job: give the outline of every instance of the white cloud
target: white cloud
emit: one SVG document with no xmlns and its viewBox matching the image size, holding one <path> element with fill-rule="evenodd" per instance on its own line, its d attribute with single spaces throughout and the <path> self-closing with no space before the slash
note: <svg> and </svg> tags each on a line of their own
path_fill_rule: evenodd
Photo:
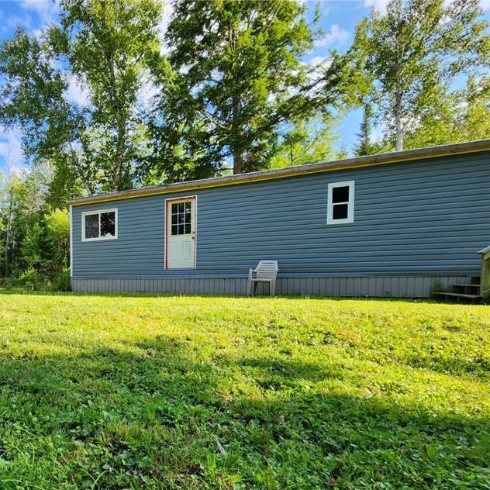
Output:
<svg viewBox="0 0 490 490">
<path fill-rule="evenodd" d="M 8 26 L 13 28 L 22 27 L 27 30 L 31 29 L 32 22 L 32 18 L 30 16 L 26 15 L 21 15 L 23 16 L 9 16 L 5 19 Z"/>
<path fill-rule="evenodd" d="M 364 6 L 370 8 L 372 7 L 379 11 L 380 13 L 385 14 L 387 9 L 387 6 L 390 0 L 364 0 Z M 490 10 L 490 0 L 479 0 L 480 7 L 486 12 Z M 443 5 L 447 6 L 453 2 L 453 0 L 445 0 Z"/>
<path fill-rule="evenodd" d="M 162 54 L 168 54 L 169 50 L 164 42 L 164 37 L 166 33 L 169 24 L 174 12 L 173 4 L 169 2 L 165 2 L 163 6 L 162 12 L 162 16 L 159 24 L 158 29 L 162 43 L 161 44 L 162 48 L 161 49 Z"/>
<path fill-rule="evenodd" d="M 89 105 L 90 99 L 89 93 L 86 86 L 82 82 L 78 80 L 74 77 L 70 77 L 68 88 L 66 94 L 68 99 L 76 103 L 81 106 L 85 106 Z"/>
<path fill-rule="evenodd" d="M 159 89 L 152 83 L 149 72 L 147 69 L 140 78 L 140 85 L 138 91 L 138 100 L 144 109 L 148 109 L 151 108 L 153 98 L 158 94 Z"/>
<path fill-rule="evenodd" d="M 0 133 L 0 160 L 2 169 L 4 169 L 4 173 L 10 172 L 12 174 L 19 174 L 24 171 L 26 167 L 23 163 L 22 140 L 22 133 L 16 129 L 8 132 Z"/>
<path fill-rule="evenodd" d="M 480 7 L 485 11 L 486 11 L 490 10 L 490 0 L 480 0 Z"/>
<path fill-rule="evenodd" d="M 364 3 L 365 7 L 372 7 L 382 13 L 386 13 L 387 7 L 388 4 L 390 0 L 365 0 Z"/>
<path fill-rule="evenodd" d="M 313 67 L 326 66 L 328 67 L 331 63 L 332 61 L 330 58 L 326 57 L 319 56 L 315 56 L 307 63 Z"/>
<path fill-rule="evenodd" d="M 52 22 L 55 18 L 58 11 L 58 7 L 57 3 L 50 0 L 21 0 L 20 5 L 22 9 L 33 11 L 37 13 L 42 23 L 47 23 Z"/>
<path fill-rule="evenodd" d="M 315 42 L 315 48 L 328 46 L 333 45 L 341 45 L 345 43 L 348 39 L 350 35 L 348 31 L 340 27 L 336 24 L 333 24 L 327 34 L 323 37 Z"/>
</svg>

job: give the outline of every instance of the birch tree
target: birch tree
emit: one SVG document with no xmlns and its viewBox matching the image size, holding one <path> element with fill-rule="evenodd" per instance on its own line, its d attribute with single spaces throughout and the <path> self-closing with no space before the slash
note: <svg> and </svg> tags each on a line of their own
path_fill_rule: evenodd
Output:
<svg viewBox="0 0 490 490">
<path fill-rule="evenodd" d="M 415 126 L 431 112 L 437 111 L 437 102 L 445 92 L 450 90 L 451 82 L 459 75 L 488 63 L 489 36 L 487 32 L 488 24 L 483 18 L 478 0 L 455 0 L 449 3 L 444 0 L 390 0 L 385 16 L 373 9 L 370 16 L 358 25 L 354 44 L 359 55 L 363 58 L 365 74 L 373 84 L 373 108 L 386 127 L 396 138 L 396 151 L 403 150 L 404 133 Z"/>
<path fill-rule="evenodd" d="M 137 168 L 139 163 L 150 151 L 140 100 L 140 90 L 146 78 L 166 64 L 160 53 L 159 26 L 162 4 L 157 0 L 60 0 L 60 24 L 47 26 L 40 36 L 31 36 L 19 29 L 14 38 L 3 43 L 0 53 L 0 71 L 6 81 L 0 89 L 0 121 L 4 126 L 20 128 L 24 134 L 24 150 L 32 162 L 43 160 L 48 161 L 56 168 L 52 186 L 62 201 L 83 190 L 90 194 L 102 191 L 118 191 L 137 185 Z M 85 101 L 75 100 L 69 93 L 81 88 L 85 96 Z"/>
</svg>

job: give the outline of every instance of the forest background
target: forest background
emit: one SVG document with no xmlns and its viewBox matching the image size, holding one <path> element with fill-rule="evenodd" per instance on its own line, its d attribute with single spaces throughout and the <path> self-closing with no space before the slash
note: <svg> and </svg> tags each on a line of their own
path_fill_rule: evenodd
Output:
<svg viewBox="0 0 490 490">
<path fill-rule="evenodd" d="M 481 139 L 490 137 L 489 49 L 489 2 L 481 0 L 302 1 L 296 0 L 174 0 L 164 4 L 159 0 L 24 0 L 17 2 L 2 2 L 3 42 L 0 48 L 0 111 L 2 172 L 0 190 L 0 279 L 7 285 L 18 284 L 33 287 L 69 288 L 69 232 L 68 201 L 75 196 L 323 161 L 354 155 L 365 155 Z"/>
</svg>

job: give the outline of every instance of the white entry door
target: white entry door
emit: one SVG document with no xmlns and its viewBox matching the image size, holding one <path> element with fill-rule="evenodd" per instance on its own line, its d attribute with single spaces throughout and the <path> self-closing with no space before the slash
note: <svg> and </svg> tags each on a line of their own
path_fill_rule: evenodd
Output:
<svg viewBox="0 0 490 490">
<path fill-rule="evenodd" d="M 166 201 L 166 268 L 170 269 L 183 268 L 195 268 L 196 264 L 196 196 L 176 200 L 172 199 Z"/>
</svg>

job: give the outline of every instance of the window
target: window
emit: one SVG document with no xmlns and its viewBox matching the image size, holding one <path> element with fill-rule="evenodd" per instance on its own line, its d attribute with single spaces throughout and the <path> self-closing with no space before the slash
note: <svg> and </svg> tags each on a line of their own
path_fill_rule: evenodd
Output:
<svg viewBox="0 0 490 490">
<path fill-rule="evenodd" d="M 98 240 L 113 239 L 117 239 L 117 209 L 112 209 L 110 210 L 105 210 L 83 213 L 82 216 L 82 241 Z"/>
<path fill-rule="evenodd" d="M 171 236 L 182 235 L 187 235 L 191 233 L 191 225 L 192 205 L 192 201 L 184 201 L 186 202 L 172 203 L 171 206 Z"/>
<path fill-rule="evenodd" d="M 349 182 L 329 183 L 328 188 L 327 225 L 353 223 L 354 221 L 354 181 L 347 181 Z"/>
</svg>

